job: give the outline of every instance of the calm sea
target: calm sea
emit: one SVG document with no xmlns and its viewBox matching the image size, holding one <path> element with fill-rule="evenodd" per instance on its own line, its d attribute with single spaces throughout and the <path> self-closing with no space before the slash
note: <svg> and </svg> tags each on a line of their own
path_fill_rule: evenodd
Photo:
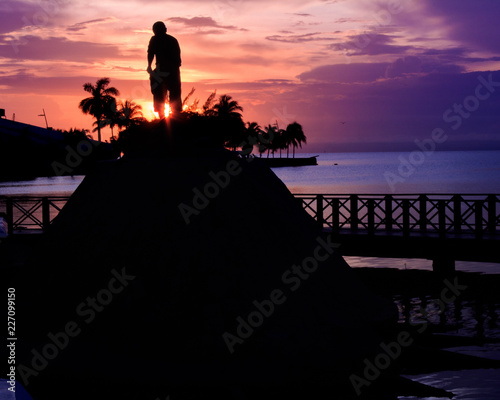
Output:
<svg viewBox="0 0 500 400">
<path fill-rule="evenodd" d="M 319 154 L 317 166 L 312 166 L 289 168 L 278 168 L 274 171 L 293 193 L 369 194 L 445 193 L 461 193 L 465 194 L 500 193 L 500 151 L 459 151 L 455 152 L 435 152 L 423 157 L 418 158 L 415 154 L 390 152 L 378 153 L 329 153 Z"/>
<path fill-rule="evenodd" d="M 327 153 L 319 154 L 317 166 L 294 167 L 273 169 L 277 176 L 285 183 L 292 193 L 371 194 L 452 193 L 473 194 L 500 193 L 500 151 L 458 151 L 456 152 L 435 152 L 428 155 L 419 154 L 390 152 L 378 153 Z M 30 181 L 0 183 L 0 195 L 36 195 L 69 196 L 83 180 L 82 176 L 68 177 L 40 178 Z M 416 259 L 394 259 L 345 257 L 352 267 L 364 266 L 405 268 L 410 269 L 432 269 L 431 261 Z M 500 273 L 500 264 L 483 263 L 457 262 L 457 269 L 470 271 L 490 273 Z M 299 158 L 317 154 L 300 154 Z"/>
</svg>

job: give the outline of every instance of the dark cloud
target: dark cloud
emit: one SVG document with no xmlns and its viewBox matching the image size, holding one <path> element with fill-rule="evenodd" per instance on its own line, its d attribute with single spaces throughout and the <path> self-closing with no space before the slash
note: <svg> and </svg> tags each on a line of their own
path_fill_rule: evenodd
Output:
<svg viewBox="0 0 500 400">
<path fill-rule="evenodd" d="M 16 94 L 21 92 L 25 94 L 47 95 L 48 94 L 53 95 L 82 96 L 82 98 L 88 96 L 83 89 L 83 84 L 87 82 L 95 83 L 101 77 L 89 76 L 84 75 L 68 77 L 40 77 L 25 71 L 18 71 L 18 72 L 2 77 L 2 84 L 10 88 L 10 90 L 5 90 L 4 93 L 9 93 Z M 133 80 L 115 79 L 111 78 L 111 85 L 117 88 L 121 94 L 120 98 L 126 98 L 130 97 L 130 93 L 142 93 L 138 88 L 144 88 L 144 94 L 149 96 L 149 82 L 147 78 L 147 74 L 144 70 L 144 80 Z"/>
<path fill-rule="evenodd" d="M 437 62 L 433 62 L 431 59 L 422 64 L 421 72 L 426 73 L 430 73 L 453 74 L 457 74 L 465 72 L 466 68 L 464 66 L 455 64 L 445 64 Z"/>
<path fill-rule="evenodd" d="M 114 70 L 130 72 L 142 72 L 145 70 L 142 68 L 143 69 L 130 67 L 116 66 L 115 66 L 110 67 Z"/>
<path fill-rule="evenodd" d="M 204 81 L 203 83 L 209 87 L 217 87 L 219 94 L 226 90 L 231 91 L 235 91 L 240 93 L 245 91 L 252 97 L 260 98 L 266 90 L 274 94 L 277 89 L 295 89 L 299 84 L 295 81 L 283 79 L 267 79 L 265 80 L 261 80 L 250 82 L 216 82 Z"/>
<path fill-rule="evenodd" d="M 71 3 L 67 0 L 37 1 L 15 0 L 1 0 L 0 5 L 0 34 L 4 34 L 17 31 L 23 28 L 28 29 L 42 28 L 58 26 L 65 10 Z"/>
<path fill-rule="evenodd" d="M 361 83 L 374 82 L 381 79 L 388 78 L 388 79 L 409 76 L 415 74 L 428 74 L 433 73 L 452 74 L 456 74 L 464 72 L 464 67 L 453 64 L 443 64 L 433 60 L 414 56 L 407 56 L 397 59 L 391 63 L 350 63 L 321 66 L 300 74 L 297 78 L 305 82 L 309 81 L 331 83 Z"/>
<path fill-rule="evenodd" d="M 333 83 L 337 82 L 342 83 L 372 82 L 385 77 L 386 70 L 389 65 L 388 63 L 353 63 L 349 64 L 341 64 L 321 66 L 307 72 L 302 73 L 297 77 L 302 81 L 309 81 Z"/>
<path fill-rule="evenodd" d="M 23 60 L 53 60 L 93 63 L 101 60 L 114 59 L 136 59 L 144 54 L 138 51 L 128 51 L 128 53 L 123 52 L 119 46 L 80 41 L 71 41 L 65 38 L 59 37 L 52 37 L 45 39 L 35 36 L 24 36 L 20 37 L 15 40 L 4 35 L 0 37 L 0 57 Z"/>
<path fill-rule="evenodd" d="M 181 24 L 187 27 L 200 28 L 215 28 L 225 30 L 241 30 L 245 31 L 247 29 L 240 28 L 230 25 L 221 25 L 214 20 L 213 18 L 209 17 L 195 17 L 191 18 L 175 17 L 171 17 L 167 21 Z M 214 33 L 213 29 L 211 32 Z"/>
<path fill-rule="evenodd" d="M 465 45 L 472 50 L 484 50 L 499 53 L 500 49 L 499 30 L 498 21 L 500 13 L 500 1 L 496 0 L 481 0 L 467 1 L 445 0 L 424 0 L 421 2 L 425 5 L 423 19 L 427 16 L 432 17 L 438 16 L 443 19 L 445 25 L 448 29 L 448 38 L 453 39 Z"/>
<path fill-rule="evenodd" d="M 45 77 L 38 77 L 31 73 L 24 71 L 19 71 L 14 74 L 11 74 L 2 78 L 2 84 L 12 89 L 12 90 L 5 91 L 13 93 L 19 92 L 33 94 L 39 94 L 44 95 L 48 93 L 53 95 L 60 94 L 65 95 L 78 93 L 78 89 L 87 81 L 80 77 L 59 77 L 55 78 Z"/>
<path fill-rule="evenodd" d="M 102 22 L 105 22 L 109 20 L 112 20 L 112 18 L 108 17 L 104 18 L 95 19 L 87 21 L 86 21 L 74 24 L 66 28 L 67 31 L 71 31 L 74 32 L 86 29 L 89 25 L 91 25 Z"/>
<path fill-rule="evenodd" d="M 342 43 L 337 44 L 333 44 L 329 47 L 335 51 L 339 51 L 350 56 L 365 55 L 371 55 L 404 54 L 413 48 L 412 46 L 395 44 L 395 37 L 386 34 L 378 33 L 372 31 L 368 31 L 362 34 L 349 36 L 347 40 Z"/>
<path fill-rule="evenodd" d="M 407 74 L 418 73 L 422 72 L 422 61 L 419 57 L 413 56 L 407 56 L 398 59 L 389 65 L 386 70 L 386 77 L 390 78 L 402 76 Z"/>
<path fill-rule="evenodd" d="M 31 4 L 20 1 L 8 0 L 3 0 L 0 4 L 0 34 L 8 33 L 14 31 L 18 30 L 22 28 L 26 25 L 27 16 L 32 14 L 36 8 Z"/>
<path fill-rule="evenodd" d="M 365 20 L 353 18 L 349 18 L 343 17 L 344 18 L 339 18 L 335 20 L 335 23 L 345 23 L 349 22 L 354 23 L 360 23 L 366 22 Z"/>
<path fill-rule="evenodd" d="M 429 57 L 405 56 L 406 57 L 399 58 L 388 66 L 386 72 L 386 78 L 392 78 L 406 76 L 412 74 L 419 74 L 417 73 L 426 74 L 432 73 L 453 74 L 457 74 L 465 72 L 465 68 L 460 65 L 440 61 L 440 60 Z"/>
<path fill-rule="evenodd" d="M 332 41 L 336 40 L 336 38 L 324 36 L 323 37 L 324 33 L 314 32 L 316 33 L 310 33 L 297 35 L 295 34 L 281 35 L 277 35 L 267 36 L 265 40 L 274 41 L 288 43 L 298 43 L 320 41 Z"/>
<path fill-rule="evenodd" d="M 468 49 L 464 47 L 453 47 L 455 48 L 441 49 L 428 49 L 420 53 L 420 56 L 430 59 L 439 60 L 434 63 L 439 63 L 443 64 L 448 63 L 456 63 L 460 62 L 465 63 L 473 63 L 493 61 L 500 61 L 500 56 L 484 57 L 471 57 L 467 55 L 470 53 Z"/>
<path fill-rule="evenodd" d="M 422 52 L 421 55 L 433 56 L 446 57 L 451 57 L 455 58 L 462 57 L 468 52 L 466 48 L 462 47 L 452 47 L 454 48 L 438 49 L 428 49 Z"/>
</svg>

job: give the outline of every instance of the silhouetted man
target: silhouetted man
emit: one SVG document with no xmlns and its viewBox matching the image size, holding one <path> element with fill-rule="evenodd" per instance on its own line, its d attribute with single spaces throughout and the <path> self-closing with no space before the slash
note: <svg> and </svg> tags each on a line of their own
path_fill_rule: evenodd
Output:
<svg viewBox="0 0 500 400">
<path fill-rule="evenodd" d="M 181 64 L 180 49 L 178 42 L 173 36 L 167 34 L 167 28 L 163 22 L 159 21 L 153 25 L 154 36 L 150 40 L 148 48 L 148 66 L 147 70 L 150 75 L 151 90 L 154 98 L 154 110 L 159 113 L 159 118 L 165 117 L 165 103 L 168 90 L 170 110 L 175 114 L 180 113 L 182 109 L 181 94 L 180 68 Z M 151 66 L 154 58 L 156 58 L 156 67 L 153 71 Z"/>
</svg>

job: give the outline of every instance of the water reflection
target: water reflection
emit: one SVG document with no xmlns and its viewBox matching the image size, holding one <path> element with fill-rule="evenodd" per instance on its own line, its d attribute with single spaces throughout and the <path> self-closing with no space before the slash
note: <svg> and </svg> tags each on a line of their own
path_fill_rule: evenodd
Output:
<svg viewBox="0 0 500 400">
<path fill-rule="evenodd" d="M 70 196 L 76 189 L 83 180 L 84 176 L 78 175 L 73 176 L 40 177 L 33 180 L 9 182 L 0 182 L 0 195 L 19 196 L 42 196 L 46 195 L 53 196 Z"/>
<path fill-rule="evenodd" d="M 402 295 L 396 295 L 394 300 L 399 312 L 399 324 L 409 323 L 415 325 L 428 324 L 428 327 L 434 332 L 438 332 L 482 339 L 500 339 L 500 325 L 499 321 L 500 313 L 500 304 L 495 302 L 487 301 L 479 297 L 474 300 L 465 300 L 452 302 L 448 304 L 443 303 L 437 299 L 429 296 L 413 297 Z"/>
</svg>

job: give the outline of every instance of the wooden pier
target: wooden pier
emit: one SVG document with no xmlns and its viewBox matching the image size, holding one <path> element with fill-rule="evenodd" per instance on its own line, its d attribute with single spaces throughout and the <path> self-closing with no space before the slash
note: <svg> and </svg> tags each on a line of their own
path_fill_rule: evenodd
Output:
<svg viewBox="0 0 500 400">
<path fill-rule="evenodd" d="M 304 209 L 315 219 L 322 229 L 332 234 L 341 245 L 340 250 L 343 255 L 368 256 L 392 258 L 423 258 L 433 260 L 434 268 L 442 272 L 454 270 L 455 260 L 472 261 L 500 262 L 500 195 L 494 194 L 355 194 L 295 194 L 296 198 Z M 4 213 L 10 235 L 33 233 L 43 233 L 65 204 L 69 197 L 36 197 L 26 196 L 20 197 L 0 196 L 0 213 Z"/>
<path fill-rule="evenodd" d="M 454 270 L 456 260 L 467 261 L 500 262 L 500 196 L 495 194 L 416 194 L 388 195 L 360 194 L 352 195 L 330 194 L 297 194 L 296 197 L 322 228 L 330 232 L 341 244 L 342 255 L 385 257 L 385 258 L 421 258 L 433 260 L 433 269 L 445 273 Z"/>
</svg>

